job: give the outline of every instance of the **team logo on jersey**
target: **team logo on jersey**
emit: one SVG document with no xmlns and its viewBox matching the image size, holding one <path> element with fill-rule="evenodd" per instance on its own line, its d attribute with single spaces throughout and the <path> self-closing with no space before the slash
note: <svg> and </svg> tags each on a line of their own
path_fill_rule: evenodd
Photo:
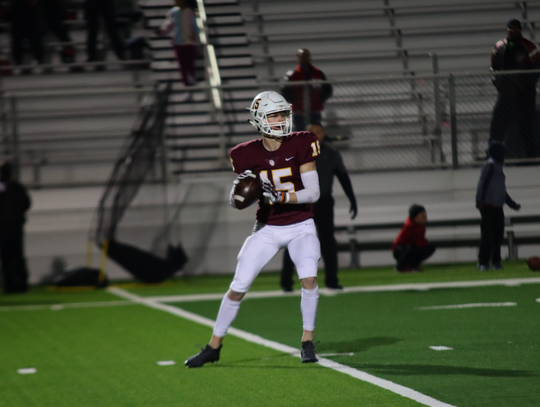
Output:
<svg viewBox="0 0 540 407">
<path fill-rule="evenodd" d="M 269 160 L 268 161 L 271 166 L 273 166 L 275 165 L 275 161 L 271 159 Z"/>
</svg>

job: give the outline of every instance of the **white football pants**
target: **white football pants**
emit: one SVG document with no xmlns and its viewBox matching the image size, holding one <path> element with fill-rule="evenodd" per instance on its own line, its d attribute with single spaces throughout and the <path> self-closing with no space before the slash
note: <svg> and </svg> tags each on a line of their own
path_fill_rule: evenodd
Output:
<svg viewBox="0 0 540 407">
<path fill-rule="evenodd" d="M 245 241 L 239 253 L 236 271 L 230 289 L 236 292 L 243 293 L 247 292 L 255 279 L 262 269 L 282 247 L 288 247 L 290 255 L 296 267 L 299 279 L 317 276 L 318 262 L 320 258 L 320 246 L 313 218 L 295 224 L 283 226 L 267 225 L 256 223 L 254 231 Z"/>
</svg>

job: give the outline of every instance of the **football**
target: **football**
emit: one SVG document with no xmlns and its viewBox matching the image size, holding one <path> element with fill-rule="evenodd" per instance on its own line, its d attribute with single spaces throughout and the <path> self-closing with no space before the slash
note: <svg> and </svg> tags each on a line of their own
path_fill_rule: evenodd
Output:
<svg viewBox="0 0 540 407">
<path fill-rule="evenodd" d="M 527 264 L 530 270 L 533 271 L 540 271 L 540 257 L 536 256 L 532 256 L 527 259 Z"/>
<path fill-rule="evenodd" d="M 262 186 L 260 178 L 258 174 L 251 173 L 247 175 L 244 179 L 240 180 L 238 184 L 236 184 L 233 194 L 234 199 L 236 208 L 241 210 L 247 208 L 258 200 L 262 193 Z"/>
</svg>

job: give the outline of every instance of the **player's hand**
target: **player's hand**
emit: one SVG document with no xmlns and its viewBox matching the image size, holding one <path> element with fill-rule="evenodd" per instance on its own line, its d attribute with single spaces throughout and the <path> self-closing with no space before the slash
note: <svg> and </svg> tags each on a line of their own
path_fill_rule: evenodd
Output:
<svg viewBox="0 0 540 407">
<path fill-rule="evenodd" d="M 350 209 L 349 212 L 351 215 L 351 220 L 355 219 L 355 218 L 357 215 L 357 207 L 356 203 L 351 203 Z"/>
<path fill-rule="evenodd" d="M 234 185 L 238 184 L 241 180 L 246 178 L 249 174 L 252 174 L 252 172 L 251 170 L 247 170 L 242 173 L 238 175 L 238 176 L 233 182 Z"/>
<path fill-rule="evenodd" d="M 517 211 L 519 211 L 521 208 L 521 204 L 517 203 L 515 209 Z"/>
<path fill-rule="evenodd" d="M 286 197 L 284 193 L 277 191 L 273 185 L 269 180 L 265 178 L 261 178 L 262 183 L 263 195 L 264 196 L 269 199 L 270 203 L 284 203 Z"/>
</svg>

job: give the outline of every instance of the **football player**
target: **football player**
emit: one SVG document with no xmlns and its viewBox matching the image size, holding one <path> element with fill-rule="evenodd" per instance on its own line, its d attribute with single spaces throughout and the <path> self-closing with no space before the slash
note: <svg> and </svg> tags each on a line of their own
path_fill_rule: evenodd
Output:
<svg viewBox="0 0 540 407">
<path fill-rule="evenodd" d="M 287 247 L 297 270 L 302 287 L 301 308 L 303 320 L 302 351 L 302 363 L 318 362 L 313 342 L 318 300 L 317 269 L 320 256 L 320 246 L 313 219 L 313 203 L 318 200 L 320 193 L 315 161 L 321 152 L 318 137 L 310 132 L 292 132 L 292 122 L 291 107 L 281 95 L 271 90 L 257 94 L 249 109 L 251 116 L 250 123 L 262 134 L 262 138 L 239 144 L 231 150 L 230 156 L 234 171 L 239 174 L 233 186 L 250 173 L 260 174 L 263 193 L 259 201 L 254 230 L 244 243 L 239 253 L 236 271 L 229 290 L 222 300 L 210 342 L 203 350 L 185 361 L 187 367 L 202 367 L 205 363 L 218 361 L 223 339 L 236 316 L 242 299 L 261 270 L 281 248 Z M 230 204 L 235 207 L 231 190 Z"/>
</svg>

